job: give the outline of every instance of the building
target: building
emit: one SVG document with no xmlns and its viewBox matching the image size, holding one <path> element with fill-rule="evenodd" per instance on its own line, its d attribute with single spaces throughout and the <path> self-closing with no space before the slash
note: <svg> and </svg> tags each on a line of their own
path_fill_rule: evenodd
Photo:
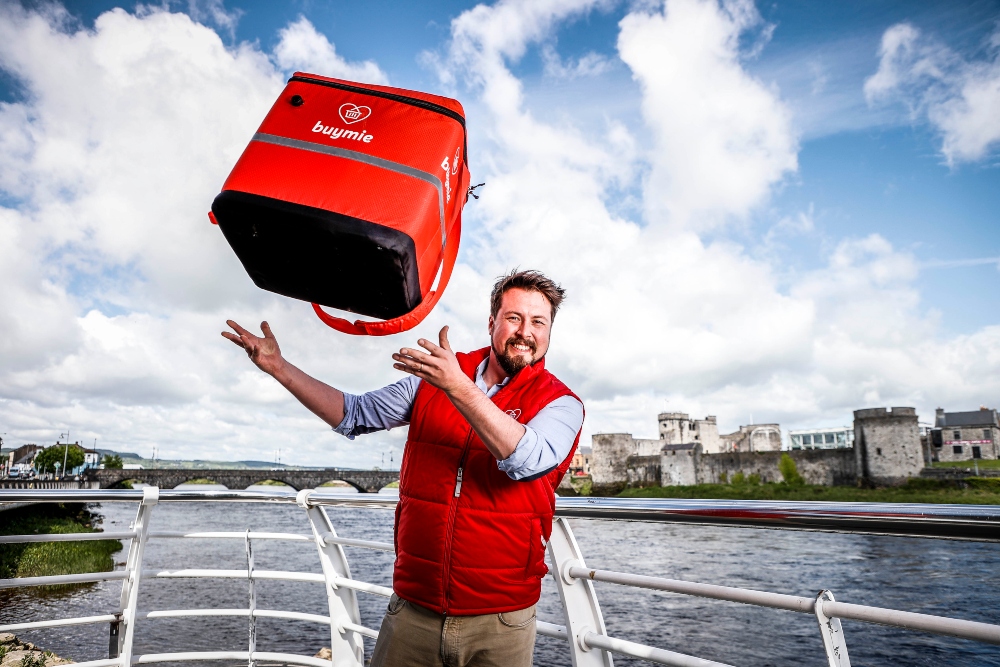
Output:
<svg viewBox="0 0 1000 667">
<path fill-rule="evenodd" d="M 796 430 L 789 431 L 790 449 L 794 450 L 805 449 L 825 449 L 848 448 L 853 447 L 854 441 L 854 428 L 846 427 Z"/>
<path fill-rule="evenodd" d="M 903 483 L 910 477 L 917 476 L 926 464 L 920 440 L 918 417 L 913 407 L 894 407 L 856 410 L 854 414 L 854 425 L 855 439 L 854 448 L 858 482 L 869 485 L 894 485 Z"/>
<path fill-rule="evenodd" d="M 592 447 L 580 445 L 577 449 L 573 456 L 568 470 L 568 474 L 573 475 L 591 475 Z"/>
<path fill-rule="evenodd" d="M 658 414 L 660 445 L 701 445 L 701 452 L 708 454 L 731 452 L 775 451 L 781 450 L 781 433 L 779 424 L 755 424 L 742 426 L 734 433 L 720 435 L 716 416 L 710 415 L 702 419 L 693 419 L 686 413 L 673 412 Z M 651 450 L 644 455 L 654 455 Z"/>
<path fill-rule="evenodd" d="M 745 479 L 753 476 L 763 483 L 782 480 L 779 464 L 782 458 L 780 429 L 777 424 L 744 425 L 736 433 L 718 436 L 715 417 L 692 421 L 685 413 L 664 413 L 659 415 L 660 439 L 635 439 L 627 433 L 593 435 L 592 481 L 596 493 L 612 492 L 628 486 L 666 486 L 724 482 L 741 473 Z M 898 407 L 855 411 L 854 429 L 817 429 L 798 433 L 811 436 L 809 446 L 800 438 L 800 448 L 786 453 L 795 461 L 799 473 L 807 483 L 822 485 L 895 485 L 919 474 L 925 463 L 915 408 Z M 706 451 L 705 441 L 718 448 L 714 451 Z M 826 442 L 829 432 L 832 442 Z"/>
<path fill-rule="evenodd" d="M 773 423 L 769 424 L 756 424 L 740 426 L 736 432 L 720 436 L 721 447 L 720 452 L 749 452 L 780 451 L 782 443 L 781 429 L 778 424 Z"/>
<path fill-rule="evenodd" d="M 939 407 L 936 411 L 934 426 L 929 433 L 931 459 L 938 461 L 962 461 L 976 459 L 1000 459 L 1000 425 L 997 410 L 984 408 L 976 411 L 948 413 Z"/>
<path fill-rule="evenodd" d="M 35 459 L 44 448 L 41 446 L 33 444 L 26 444 L 8 453 L 6 465 L 6 474 L 12 476 L 16 475 L 21 476 L 30 473 L 34 465 Z"/>
</svg>

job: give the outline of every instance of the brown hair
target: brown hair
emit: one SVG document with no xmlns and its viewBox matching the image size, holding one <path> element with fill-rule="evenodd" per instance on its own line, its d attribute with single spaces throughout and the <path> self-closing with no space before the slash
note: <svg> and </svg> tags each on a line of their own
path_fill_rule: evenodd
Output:
<svg viewBox="0 0 1000 667">
<path fill-rule="evenodd" d="M 502 276 L 496 281 L 491 294 L 491 317 L 496 317 L 499 311 L 503 295 L 509 290 L 515 288 L 541 293 L 549 302 L 551 306 L 551 319 L 554 320 L 557 311 L 565 297 L 565 289 L 538 271 L 532 270 L 519 271 L 515 268 L 509 274 Z"/>
</svg>

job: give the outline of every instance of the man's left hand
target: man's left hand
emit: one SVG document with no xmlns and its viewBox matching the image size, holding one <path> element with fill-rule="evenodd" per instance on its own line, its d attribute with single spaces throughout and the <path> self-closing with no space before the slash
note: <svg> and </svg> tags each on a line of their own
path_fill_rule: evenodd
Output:
<svg viewBox="0 0 1000 667">
<path fill-rule="evenodd" d="M 449 394 L 469 385 L 471 381 L 462 370 L 447 338 L 448 326 L 444 326 L 439 333 L 439 344 L 437 345 L 425 339 L 420 339 L 416 342 L 428 352 L 403 347 L 399 352 L 391 356 L 396 362 L 394 368 L 418 377 Z"/>
</svg>

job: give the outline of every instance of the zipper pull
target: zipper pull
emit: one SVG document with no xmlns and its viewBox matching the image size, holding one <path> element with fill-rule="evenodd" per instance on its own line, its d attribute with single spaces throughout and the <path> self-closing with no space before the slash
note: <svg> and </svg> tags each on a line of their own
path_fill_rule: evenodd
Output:
<svg viewBox="0 0 1000 667">
<path fill-rule="evenodd" d="M 460 497 L 461 488 L 463 476 L 463 468 L 459 467 L 457 471 L 456 484 L 455 488 L 454 497 L 456 498 Z"/>
</svg>

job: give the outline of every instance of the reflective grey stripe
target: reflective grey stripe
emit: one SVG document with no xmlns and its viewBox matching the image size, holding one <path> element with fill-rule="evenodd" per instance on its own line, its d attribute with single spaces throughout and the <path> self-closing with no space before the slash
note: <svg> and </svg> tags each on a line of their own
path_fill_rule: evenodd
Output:
<svg viewBox="0 0 1000 667">
<path fill-rule="evenodd" d="M 425 181 L 433 185 L 438 192 L 442 248 L 445 248 L 446 236 L 443 189 L 440 178 L 434 174 L 405 165 L 344 148 L 289 138 L 263 133 L 256 133 L 251 140 L 331 155 L 364 163 L 396 172 Z"/>
</svg>

